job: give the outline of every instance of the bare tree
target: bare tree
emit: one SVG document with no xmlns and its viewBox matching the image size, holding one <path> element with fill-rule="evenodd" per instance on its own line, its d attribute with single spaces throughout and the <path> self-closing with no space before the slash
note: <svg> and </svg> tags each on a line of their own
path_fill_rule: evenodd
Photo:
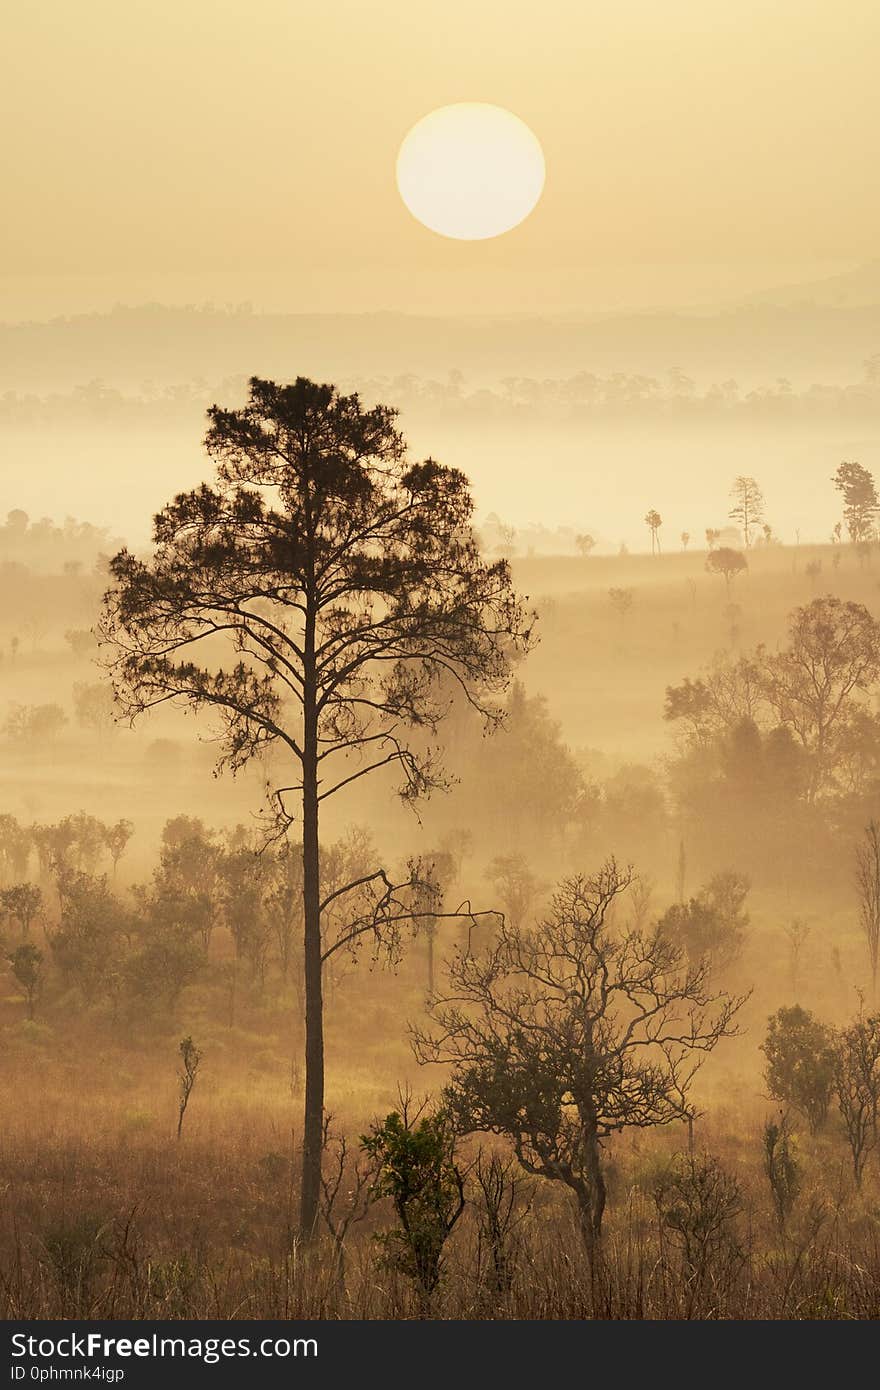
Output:
<svg viewBox="0 0 880 1390">
<path fill-rule="evenodd" d="M 475 1191 L 480 1254 L 484 1248 L 488 1250 L 489 1260 L 487 1282 L 492 1295 L 504 1294 L 511 1288 L 516 1260 L 516 1230 L 531 1211 L 533 1184 L 523 1176 L 514 1160 L 494 1152 L 487 1154 L 481 1149 L 471 1171 Z"/>
<path fill-rule="evenodd" d="M 739 1253 L 736 1241 L 736 1223 L 743 1210 L 743 1194 L 738 1180 L 724 1168 L 716 1157 L 707 1153 L 691 1153 L 675 1155 L 670 1166 L 654 1185 L 653 1195 L 662 1231 L 679 1250 L 691 1306 L 709 1279 L 738 1262 Z"/>
<path fill-rule="evenodd" d="M 677 1123 L 696 1114 L 688 1092 L 704 1056 L 730 1031 L 741 1000 L 710 990 L 708 964 L 687 965 L 681 948 L 658 933 L 614 932 L 608 921 L 612 906 L 634 879 L 611 859 L 597 875 L 563 881 L 544 920 L 531 932 L 504 920 L 494 940 L 481 950 L 470 944 L 456 954 L 449 966 L 449 992 L 433 1005 L 434 1032 L 414 1031 L 414 1044 L 420 1061 L 451 1064 L 453 1071 L 447 1099 L 462 1131 L 506 1135 L 526 1172 L 565 1184 L 575 1196 L 586 1251 L 598 1252 L 606 1195 L 602 1145 L 616 1131 Z"/>
<path fill-rule="evenodd" d="M 337 1263 L 337 1276 L 341 1289 L 345 1286 L 345 1242 L 350 1228 L 364 1220 L 372 1201 L 372 1186 L 377 1175 L 376 1165 L 366 1157 L 361 1146 L 352 1151 L 344 1134 L 337 1134 L 331 1128 L 333 1118 L 329 1113 L 324 1117 L 323 1134 L 323 1157 L 321 1181 L 320 1213 L 332 1239 Z"/>
<path fill-rule="evenodd" d="M 856 877 L 860 902 L 860 919 L 868 950 L 871 974 L 872 1000 L 876 1000 L 878 957 L 880 950 L 880 826 L 873 818 L 865 828 L 862 841 L 856 846 Z"/>
<path fill-rule="evenodd" d="M 861 1187 L 865 1163 L 878 1140 L 878 1110 L 880 1106 L 880 1015 L 867 1016 L 860 1014 L 856 1021 L 841 1031 L 836 1052 L 835 1081 L 839 1106 L 851 1151 L 854 1177 L 857 1187 Z"/>
</svg>

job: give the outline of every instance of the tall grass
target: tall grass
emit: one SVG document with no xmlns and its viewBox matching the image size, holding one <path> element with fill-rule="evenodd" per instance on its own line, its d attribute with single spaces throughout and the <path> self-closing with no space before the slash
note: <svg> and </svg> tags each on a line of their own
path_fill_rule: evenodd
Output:
<svg viewBox="0 0 880 1390">
<path fill-rule="evenodd" d="M 405 1280 L 384 1268 L 374 1234 L 392 1221 L 382 1203 L 349 1236 L 343 1274 L 328 1238 L 306 1249 L 296 1239 L 294 1218 L 297 1182 L 295 1134 L 282 1134 L 268 1114 L 243 1116 L 220 1110 L 179 1144 L 165 1128 L 124 1116 L 87 1134 L 11 1124 L 0 1147 L 0 1318 L 400 1319 L 424 1316 L 424 1306 Z M 451 1239 L 444 1279 L 432 1299 L 428 1315 L 438 1318 L 545 1319 L 877 1318 L 880 1314 L 880 1222 L 876 1155 L 861 1196 L 852 1190 L 838 1136 L 802 1142 L 806 1188 L 784 1235 L 778 1229 L 761 1170 L 759 1129 L 745 1125 L 738 1136 L 707 1129 L 700 1135 L 741 1183 L 742 1209 L 723 1244 L 703 1265 L 688 1263 L 653 1200 L 656 1184 L 681 1136 L 666 1134 L 619 1142 L 609 1155 L 612 1198 L 601 1260 L 589 1266 L 564 1194 L 544 1182 L 530 1193 L 510 1251 L 508 1281 L 500 1288 L 472 1205 Z"/>
</svg>

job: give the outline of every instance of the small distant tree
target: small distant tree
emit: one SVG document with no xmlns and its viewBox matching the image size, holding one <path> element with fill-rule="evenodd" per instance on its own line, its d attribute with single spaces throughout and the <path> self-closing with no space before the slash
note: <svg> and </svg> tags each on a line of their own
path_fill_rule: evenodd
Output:
<svg viewBox="0 0 880 1390">
<path fill-rule="evenodd" d="M 69 817 L 56 824 L 46 824 L 34 823 L 30 828 L 30 838 L 36 852 L 39 874 L 42 879 L 47 879 L 53 874 L 57 875 L 60 869 L 71 866 L 69 856 L 74 836 Z"/>
<path fill-rule="evenodd" d="M 194 1088 L 202 1058 L 202 1053 L 195 1045 L 191 1036 L 185 1036 L 179 1044 L 179 1050 L 182 1066 L 178 1074 L 179 1086 L 179 1109 L 177 1131 L 177 1138 L 180 1139 L 183 1121 L 190 1097 Z"/>
<path fill-rule="evenodd" d="M 860 1016 L 840 1033 L 835 1058 L 835 1083 L 838 1103 L 850 1148 L 856 1186 L 861 1187 L 865 1164 L 878 1139 L 878 1110 L 880 1106 L 880 1015 Z"/>
<path fill-rule="evenodd" d="M 586 533 L 577 535 L 575 543 L 579 553 L 585 558 L 590 555 L 596 544 L 596 539 L 590 534 Z"/>
<path fill-rule="evenodd" d="M 645 517 L 645 522 L 649 529 L 651 534 L 652 554 L 660 554 L 660 546 L 659 531 L 662 525 L 662 518 L 659 513 L 654 509 L 650 509 Z"/>
<path fill-rule="evenodd" d="M 33 842 L 31 830 L 21 825 L 15 817 L 3 812 L 0 816 L 0 879 L 7 880 L 11 877 L 22 879 L 26 876 Z"/>
<path fill-rule="evenodd" d="M 835 1085 L 835 1050 L 833 1032 L 799 1005 L 781 1008 L 769 1019 L 767 1036 L 761 1048 L 766 1060 L 764 1076 L 769 1095 L 782 1105 L 796 1109 L 806 1120 L 811 1134 L 816 1134 L 824 1126 Z"/>
<path fill-rule="evenodd" d="M 788 941 L 790 972 L 792 995 L 796 1000 L 799 990 L 801 965 L 805 946 L 811 931 L 810 926 L 802 918 L 794 918 L 784 930 Z"/>
<path fill-rule="evenodd" d="M 119 863 L 134 832 L 134 824 L 126 818 L 122 818 L 112 825 L 104 828 L 104 839 L 111 858 L 114 877 L 116 875 Z"/>
<path fill-rule="evenodd" d="M 648 875 L 641 875 L 633 880 L 630 893 L 632 908 L 632 923 L 635 929 L 641 931 L 646 927 L 653 899 L 655 886 L 653 881 Z"/>
<path fill-rule="evenodd" d="M 516 527 L 506 523 L 499 523 L 497 530 L 499 541 L 495 548 L 495 553 L 508 561 L 516 552 Z"/>
<path fill-rule="evenodd" d="M 59 705 L 52 703 L 47 704 L 27 706 L 14 705 L 6 722 L 5 732 L 10 741 L 34 744 L 54 743 L 68 722 L 65 712 Z"/>
<path fill-rule="evenodd" d="M 94 633 L 89 629 L 72 629 L 65 632 L 65 640 L 76 658 L 81 659 L 85 658 L 97 651 L 98 643 Z"/>
<path fill-rule="evenodd" d="M 530 870 L 525 858 L 521 855 L 498 856 L 489 864 L 488 875 L 496 891 L 498 902 L 513 925 L 522 927 L 543 886 Z"/>
<path fill-rule="evenodd" d="M 40 888 L 36 885 L 29 883 L 20 883 L 0 891 L 0 907 L 5 915 L 18 922 L 23 939 L 29 935 L 31 925 L 41 908 L 43 900 Z"/>
<path fill-rule="evenodd" d="M 687 965 L 681 948 L 660 934 L 611 929 L 612 904 L 630 887 L 633 875 L 610 861 L 595 876 L 566 879 L 553 899 L 547 916 L 531 931 L 503 920 L 494 939 L 479 950 L 470 940 L 449 963 L 449 992 L 431 1006 L 436 1033 L 414 1031 L 414 1044 L 420 1061 L 451 1064 L 453 1071 L 446 1098 L 460 1132 L 493 1133 L 509 1138 L 519 1163 L 528 1173 L 566 1185 L 576 1200 L 582 1237 L 589 1255 L 598 1253 L 607 1194 L 602 1147 L 611 1134 L 630 1128 L 651 1128 L 685 1120 L 697 1113 L 688 1093 L 701 1061 L 732 1028 L 741 1001 L 710 990 L 707 964 Z"/>
<path fill-rule="evenodd" d="M 250 970 L 252 980 L 260 990 L 264 987 L 268 955 L 273 934 L 271 922 L 265 908 L 266 881 L 267 875 L 263 857 L 247 844 L 231 849 L 220 857 L 220 871 L 224 918 L 232 936 L 238 958 L 246 962 Z"/>
<path fill-rule="evenodd" d="M 817 557 L 807 562 L 805 569 L 805 573 L 811 585 L 815 588 L 822 573 L 822 566 L 821 562 Z"/>
<path fill-rule="evenodd" d="M 731 582 L 748 568 L 746 557 L 740 552 L 726 546 L 716 549 L 712 549 L 706 560 L 705 568 L 709 573 L 722 576 L 725 580 L 726 592 L 729 599 Z"/>
<path fill-rule="evenodd" d="M 66 859 L 82 871 L 94 872 L 108 846 L 106 825 L 96 817 L 81 811 L 65 818 L 58 826 L 59 840 L 63 838 L 67 845 Z"/>
<path fill-rule="evenodd" d="M 769 1120 L 765 1123 L 762 1134 L 764 1170 L 770 1186 L 777 1223 L 780 1231 L 783 1235 L 801 1190 L 802 1172 L 793 1138 L 783 1115 L 779 1122 Z"/>
<path fill-rule="evenodd" d="M 154 873 L 149 895 L 149 910 L 154 919 L 166 921 L 171 926 L 187 926 L 200 936 L 204 953 L 208 952 L 213 932 L 223 916 L 225 884 L 222 872 L 224 853 L 214 834 L 206 829 L 200 820 L 179 815 L 168 821 L 163 829 L 159 863 Z M 293 913 L 296 909 L 296 902 L 287 904 Z"/>
<path fill-rule="evenodd" d="M 608 595 L 613 608 L 621 621 L 625 620 L 633 605 L 634 597 L 634 592 L 633 588 L 613 587 L 608 590 Z"/>
<path fill-rule="evenodd" d="M 263 906 L 268 924 L 274 938 L 282 980 L 287 982 L 300 940 L 302 929 L 302 848 L 285 839 L 275 850 L 263 895 Z M 295 983 L 299 984 L 301 976 L 297 973 Z"/>
<path fill-rule="evenodd" d="M 8 957 L 15 978 L 24 995 L 29 1019 L 34 1018 L 36 1000 L 42 985 L 42 974 L 43 956 L 41 951 L 31 943 L 25 943 L 18 946 Z"/>
<path fill-rule="evenodd" d="M 764 501 L 761 489 L 754 478 L 741 475 L 735 479 L 731 489 L 731 498 L 733 505 L 729 514 L 732 520 L 738 521 L 742 530 L 745 548 L 750 548 L 752 532 L 762 522 Z"/>
<path fill-rule="evenodd" d="M 872 819 L 864 831 L 862 841 L 856 846 L 856 879 L 859 895 L 860 919 L 868 951 L 871 975 L 872 999 L 876 999 L 878 963 L 880 952 L 880 825 Z"/>
<path fill-rule="evenodd" d="M 427 857 L 415 878 L 412 892 L 418 925 L 418 933 L 425 938 L 426 946 L 426 996 L 432 997 L 435 985 L 435 952 L 440 916 L 444 904 L 445 890 L 454 875 L 452 856 L 444 851 L 436 851 Z"/>
<path fill-rule="evenodd" d="M 132 923 L 136 940 L 132 950 L 125 960 L 123 974 L 130 996 L 137 1004 L 139 1013 L 155 1016 L 170 1016 L 183 990 L 197 980 L 204 966 L 204 954 L 192 930 L 186 924 L 173 919 L 167 922 L 150 914 L 150 908 L 155 908 L 155 899 L 148 903 L 146 914 Z"/>
<path fill-rule="evenodd" d="M 49 937 L 53 958 L 66 983 L 78 987 L 87 1003 L 111 999 L 118 981 L 122 938 L 130 927 L 130 914 L 110 891 L 105 876 L 95 877 L 63 865 L 59 868 L 56 881 L 61 911 L 60 925 Z"/>
<path fill-rule="evenodd" d="M 778 724 L 788 726 L 807 754 L 809 776 L 806 793 L 810 802 L 835 784 L 844 745 L 852 730 L 859 694 L 867 695 L 880 674 L 880 625 L 865 606 L 828 595 L 795 610 L 791 617 L 788 646 L 776 652 L 759 652 L 761 692 Z"/>
<path fill-rule="evenodd" d="M 112 686 L 102 682 L 90 683 L 76 682 L 73 687 L 73 703 L 77 722 L 84 728 L 90 730 L 100 737 L 114 726 L 115 718 L 115 704 Z"/>
<path fill-rule="evenodd" d="M 690 541 L 690 533 L 687 531 L 682 531 L 680 537 L 683 551 L 686 552 Z"/>
<path fill-rule="evenodd" d="M 730 870 L 717 873 L 700 892 L 686 903 L 674 903 L 659 921 L 657 930 L 681 945 L 692 963 L 705 960 L 717 967 L 728 965 L 740 954 L 749 922 L 745 907 L 750 885 L 746 877 Z"/>
<path fill-rule="evenodd" d="M 391 1112 L 382 1124 L 373 1125 L 369 1133 L 361 1137 L 361 1147 L 378 1168 L 372 1192 L 376 1198 L 390 1197 L 398 1226 L 378 1236 L 385 1264 L 413 1281 L 424 1307 L 443 1277 L 444 1247 L 465 1206 L 464 1176 L 457 1161 L 455 1132 L 446 1110 L 425 1114 L 426 1103 L 413 1107 L 410 1097 L 402 1097 L 400 1110 Z"/>
<path fill-rule="evenodd" d="M 708 549 L 711 553 L 720 540 L 721 533 L 720 528 L 709 528 L 705 529 L 705 537 Z"/>
<path fill-rule="evenodd" d="M 844 520 L 852 543 L 856 545 L 863 543 L 869 538 L 872 529 L 874 517 L 878 509 L 878 498 L 874 479 L 871 473 L 856 461 L 844 461 L 838 467 L 832 481 L 842 496 L 844 507 Z"/>
</svg>

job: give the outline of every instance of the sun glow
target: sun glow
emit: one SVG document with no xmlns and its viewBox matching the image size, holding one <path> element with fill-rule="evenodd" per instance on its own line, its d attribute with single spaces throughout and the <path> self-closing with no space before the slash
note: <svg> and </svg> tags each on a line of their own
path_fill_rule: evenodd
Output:
<svg viewBox="0 0 880 1390">
<path fill-rule="evenodd" d="M 545 177 L 545 161 L 540 143 L 528 126 L 510 111 L 487 103 L 461 103 L 436 109 L 413 126 L 402 143 L 397 162 L 397 183 L 403 201 L 415 218 L 437 234 L 460 240 L 481 240 L 497 236 L 514 228 L 532 212 L 542 193 Z"/>
</svg>

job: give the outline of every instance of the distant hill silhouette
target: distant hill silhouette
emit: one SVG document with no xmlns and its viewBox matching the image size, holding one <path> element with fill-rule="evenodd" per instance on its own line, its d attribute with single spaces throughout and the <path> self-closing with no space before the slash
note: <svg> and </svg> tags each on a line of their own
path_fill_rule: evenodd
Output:
<svg viewBox="0 0 880 1390">
<path fill-rule="evenodd" d="M 331 380 L 358 380 L 407 374 L 443 377 L 454 368 L 474 383 L 518 375 L 562 377 L 582 371 L 662 374 L 673 370 L 690 374 L 702 383 L 734 377 L 747 386 L 784 377 L 800 383 L 859 380 L 863 362 L 880 351 L 880 288 L 872 302 L 856 302 L 856 275 L 778 292 L 779 304 L 767 298 L 710 314 L 660 312 L 569 318 L 447 318 L 396 314 L 326 315 L 269 314 L 190 307 L 141 306 L 41 323 L 0 325 L 0 391 L 64 391 L 97 379 L 119 389 L 142 391 L 146 383 L 211 382 L 255 373 L 283 379 L 302 373 Z M 862 272 L 862 294 L 867 297 L 873 276 L 880 287 L 879 261 Z M 840 299 L 850 284 L 853 302 Z"/>
<path fill-rule="evenodd" d="M 875 259 L 850 271 L 812 282 L 797 283 L 771 288 L 748 296 L 746 302 L 750 304 L 788 308 L 806 305 L 832 307 L 863 307 L 880 305 L 880 259 Z"/>
</svg>

